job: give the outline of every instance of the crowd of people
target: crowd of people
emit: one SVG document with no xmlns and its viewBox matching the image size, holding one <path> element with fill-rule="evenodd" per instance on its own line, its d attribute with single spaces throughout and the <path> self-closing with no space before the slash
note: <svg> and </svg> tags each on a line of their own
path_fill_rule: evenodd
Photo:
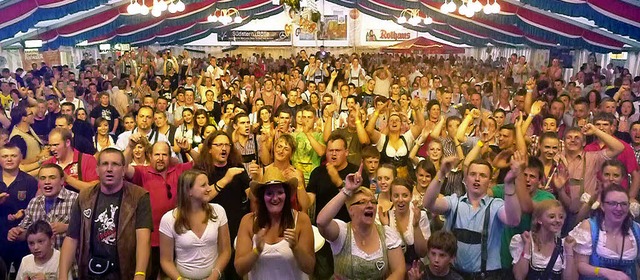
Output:
<svg viewBox="0 0 640 280">
<path fill-rule="evenodd" d="M 191 57 L 190 52 L 130 50 L 115 58 L 95 59 L 86 55 L 78 68 L 33 64 L 30 69 L 3 69 L 0 81 L 0 170 L 0 275 L 18 279 L 362 279 L 638 279 L 637 263 L 640 258 L 640 235 L 638 193 L 640 186 L 640 79 L 622 67 L 600 67 L 592 56 L 572 77 L 565 77 L 558 58 L 539 70 L 531 67 L 523 56 L 477 59 L 472 57 L 383 54 L 333 54 L 321 47 L 318 51 L 302 50 L 286 58 L 262 54 Z"/>
</svg>

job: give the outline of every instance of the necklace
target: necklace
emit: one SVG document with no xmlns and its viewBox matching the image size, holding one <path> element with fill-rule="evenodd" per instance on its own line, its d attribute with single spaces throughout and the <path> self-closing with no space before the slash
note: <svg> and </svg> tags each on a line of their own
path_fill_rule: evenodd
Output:
<svg viewBox="0 0 640 280">
<path fill-rule="evenodd" d="M 359 244 L 362 246 L 366 246 L 366 237 L 356 231 L 355 228 L 352 227 L 352 231 L 355 237 L 358 237 L 360 240 Z M 354 239 L 355 242 L 355 238 Z M 356 243 L 358 243 L 357 241 Z"/>
</svg>

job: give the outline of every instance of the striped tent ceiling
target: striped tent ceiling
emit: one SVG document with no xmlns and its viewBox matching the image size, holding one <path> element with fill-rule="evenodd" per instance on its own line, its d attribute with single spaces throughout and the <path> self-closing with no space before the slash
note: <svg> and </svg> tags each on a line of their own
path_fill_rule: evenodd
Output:
<svg viewBox="0 0 640 280">
<path fill-rule="evenodd" d="M 600 53 L 617 52 L 627 49 L 640 49 L 640 2 L 631 0 L 496 0 L 501 6 L 501 13 L 492 15 L 477 13 L 472 19 L 455 14 L 442 14 L 439 9 L 445 0 L 319 0 L 358 10 L 363 13 L 384 20 L 395 20 L 404 8 L 417 8 L 434 19 L 433 24 L 413 26 L 406 24 L 406 28 L 430 34 L 453 43 L 480 46 L 492 45 L 512 47 L 527 46 L 538 48 L 552 48 L 561 47 L 575 49 L 585 49 Z M 152 16 L 129 15 L 126 10 L 129 0 L 2 0 L 0 4 L 0 14 L 13 16 L 0 17 L 0 45 L 6 46 L 28 39 L 43 39 L 44 48 L 55 49 L 61 46 L 73 46 L 86 40 L 89 44 L 108 43 L 129 43 L 133 45 L 147 45 L 157 43 L 165 45 L 182 44 L 203 38 L 218 31 L 231 29 L 247 23 L 251 20 L 264 18 L 281 13 L 285 9 L 280 5 L 274 5 L 271 0 L 182 0 L 186 5 L 185 11 L 173 14 L 165 12 L 158 18 Z M 205 20 L 215 9 L 238 7 L 244 20 L 239 24 L 232 23 L 224 26 L 209 23 Z M 154 0 L 144 0 L 149 7 Z M 488 0 L 479 0 L 484 4 Z"/>
</svg>

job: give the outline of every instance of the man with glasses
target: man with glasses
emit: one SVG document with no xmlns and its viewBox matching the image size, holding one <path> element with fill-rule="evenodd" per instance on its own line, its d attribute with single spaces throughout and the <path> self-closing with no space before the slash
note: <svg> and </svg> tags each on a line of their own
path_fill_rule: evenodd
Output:
<svg viewBox="0 0 640 280">
<path fill-rule="evenodd" d="M 176 206 L 178 179 L 181 174 L 193 167 L 193 161 L 184 163 L 176 163 L 176 161 L 171 162 L 171 149 L 168 142 L 156 142 L 152 147 L 149 166 L 135 166 L 130 165 L 132 158 L 132 151 L 143 135 L 136 133 L 130 137 L 128 145 L 124 152 L 126 167 L 125 175 L 127 180 L 134 184 L 142 187 L 149 192 L 149 196 L 151 201 L 151 213 L 153 226 L 153 230 L 151 234 L 151 251 L 149 263 L 147 270 L 148 279 L 156 279 L 160 269 L 159 234 L 159 227 L 162 216 Z M 183 151 L 190 153 L 193 158 L 197 158 L 197 152 L 191 150 L 188 142 L 184 139 L 186 143 L 178 143 Z"/>
</svg>

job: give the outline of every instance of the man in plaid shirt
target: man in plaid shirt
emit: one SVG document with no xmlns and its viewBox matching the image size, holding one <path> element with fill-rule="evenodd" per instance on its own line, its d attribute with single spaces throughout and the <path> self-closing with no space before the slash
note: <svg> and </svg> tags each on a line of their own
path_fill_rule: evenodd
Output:
<svg viewBox="0 0 640 280">
<path fill-rule="evenodd" d="M 26 238 L 26 231 L 29 226 L 39 220 L 43 220 L 49 223 L 52 227 L 55 238 L 55 242 L 54 247 L 60 251 L 66 233 L 70 217 L 71 208 L 77 199 L 78 194 L 63 187 L 64 181 L 64 172 L 61 167 L 53 163 L 43 164 L 37 176 L 42 193 L 31 200 L 28 205 L 24 217 L 18 226 L 9 230 L 8 237 L 8 241 L 24 241 Z"/>
</svg>

